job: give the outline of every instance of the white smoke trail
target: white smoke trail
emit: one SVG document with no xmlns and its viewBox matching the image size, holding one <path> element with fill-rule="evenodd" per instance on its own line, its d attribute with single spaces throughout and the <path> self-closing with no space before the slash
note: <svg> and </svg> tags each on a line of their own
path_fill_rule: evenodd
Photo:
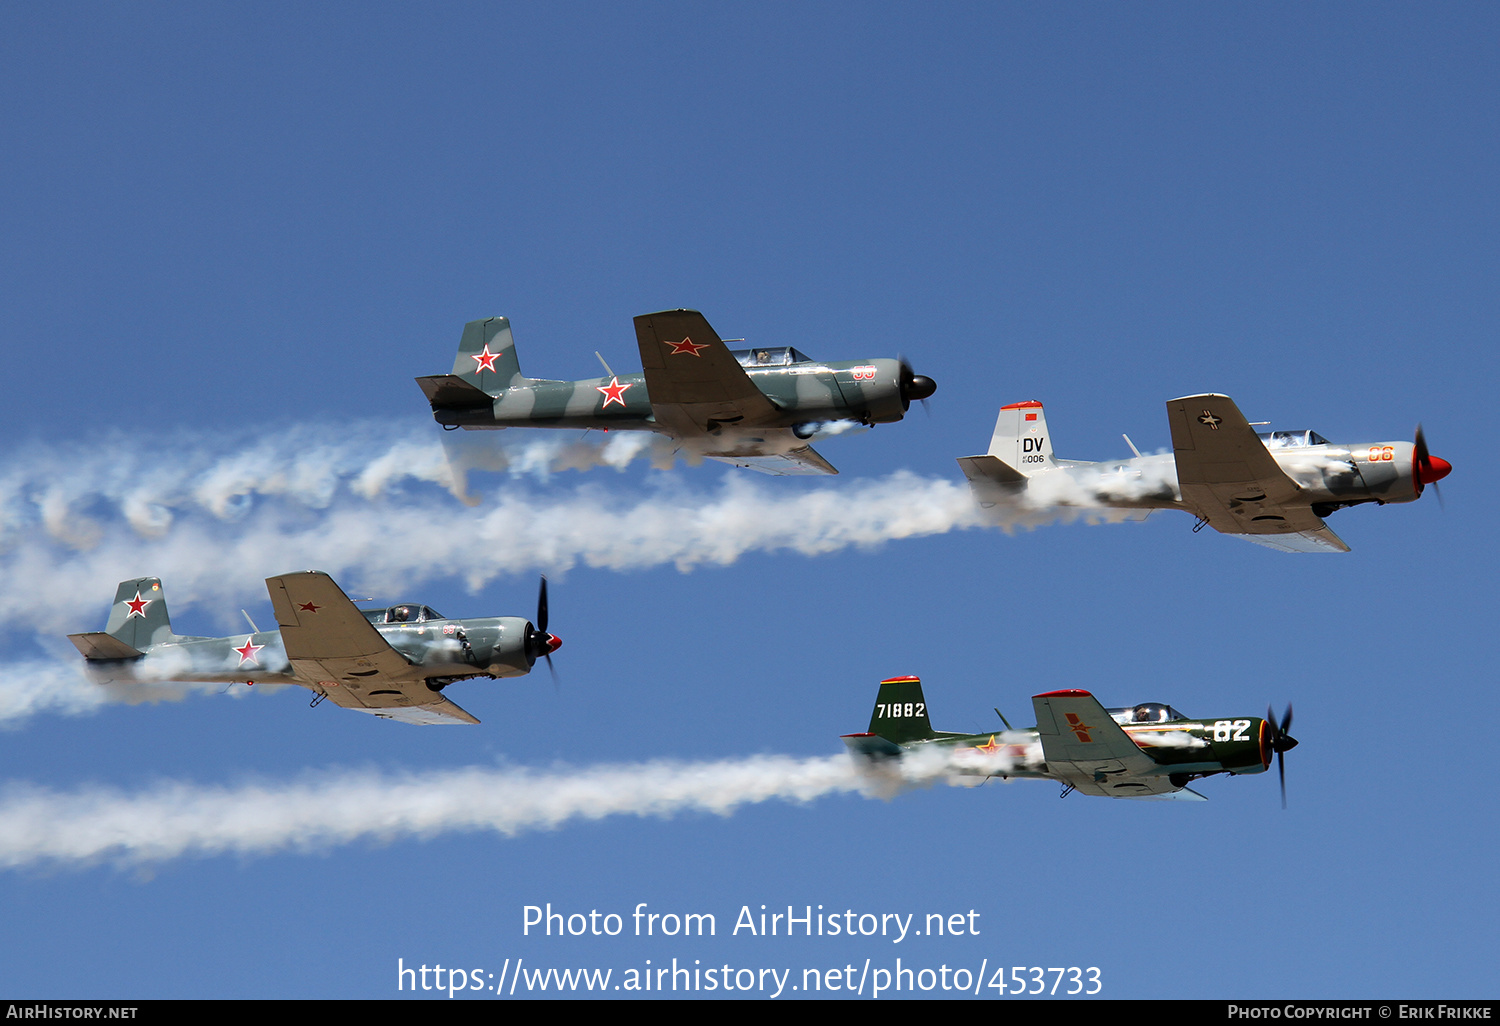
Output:
<svg viewBox="0 0 1500 1026">
<path fill-rule="evenodd" d="M 263 435 L 119 436 L 85 444 L 20 446 L 0 469 L 0 575 L 29 585 L 0 594 L 0 621 L 54 633 L 96 628 L 112 585 L 121 578 L 161 576 L 174 607 L 207 602 L 226 622 L 242 604 L 263 601 L 261 580 L 273 574 L 312 567 L 330 572 L 351 592 L 390 594 L 439 578 L 458 578 L 475 591 L 500 576 L 562 571 L 578 565 L 629 571 L 668 563 L 681 570 L 732 563 L 747 552 L 788 551 L 811 555 L 990 524 L 1008 530 L 1075 518 L 1114 520 L 1133 515 L 1108 503 L 1167 489 L 1172 457 L 1128 472 L 1090 468 L 1033 477 L 1028 489 L 980 512 L 961 480 L 897 472 L 880 479 L 821 483 L 771 481 L 751 474 L 673 476 L 615 491 L 588 480 L 538 491 L 530 482 L 570 468 L 623 467 L 640 458 L 666 466 L 678 458 L 664 438 L 640 432 L 436 432 L 429 426 L 302 425 Z M 504 471 L 512 480 L 482 501 L 469 493 L 474 471 Z M 719 484 L 694 490 L 705 478 Z"/>
<path fill-rule="evenodd" d="M 899 472 L 880 479 L 795 490 L 732 475 L 716 491 L 688 491 L 671 482 L 632 497 L 587 484 L 543 493 L 513 486 L 479 509 L 463 508 L 444 496 L 412 495 L 379 503 L 341 494 L 316 510 L 263 499 L 230 520 L 195 510 L 170 514 L 170 525 L 153 536 L 105 518 L 91 522 L 87 549 L 75 546 L 79 532 L 52 528 L 8 531 L 11 546 L 0 552 L 0 574 L 29 586 L 0 593 L 0 617 L 61 633 L 98 628 L 116 581 L 146 574 L 161 577 L 171 608 L 205 600 L 229 615 L 246 601 L 264 601 L 263 578 L 301 568 L 329 571 L 350 592 L 389 594 L 438 578 L 458 578 L 475 591 L 498 576 L 590 566 L 624 571 L 668 564 L 684 571 L 700 565 L 727 565 L 750 551 L 786 551 L 814 555 L 980 525 L 979 515 L 964 484 Z"/>
<path fill-rule="evenodd" d="M 554 432 L 509 438 L 498 432 L 442 434 L 430 428 L 369 422 L 338 425 L 299 425 L 264 434 L 208 434 L 114 435 L 62 445 L 35 442 L 17 447 L 0 470 L 0 544 L 14 544 L 19 534 L 41 530 L 56 541 L 82 549 L 98 542 L 101 521 L 123 520 L 135 534 L 149 538 L 164 535 L 181 516 L 196 514 L 219 520 L 235 520 L 269 499 L 291 508 L 323 510 L 342 498 L 374 500 L 415 487 L 435 486 L 463 498 L 466 474 L 474 470 L 507 471 L 514 477 L 544 478 L 562 470 L 607 466 L 621 469 L 641 456 L 670 465 L 672 453 L 649 433 Z"/>
<path fill-rule="evenodd" d="M 713 762 L 661 762 L 540 770 L 478 767 L 397 775 L 370 771 L 324 771 L 295 782 L 247 783 L 228 788 L 169 781 L 134 794 L 101 787 L 62 792 L 13 784 L 0 801 L 0 868 L 16 868 L 39 863 L 82 865 L 104 861 L 129 866 L 187 856 L 254 855 L 290 850 L 318 850 L 363 839 L 389 842 L 404 837 L 428 838 L 442 833 L 489 831 L 507 836 L 617 815 L 666 817 L 685 812 L 708 812 L 726 817 L 742 806 L 775 799 L 800 803 L 845 792 L 885 797 L 885 785 L 871 782 L 857 762 L 846 755 L 813 758 L 766 755 Z M 932 783 L 936 775 L 924 770 L 906 775 L 908 787 Z"/>
<path fill-rule="evenodd" d="M 0 667 L 0 725 L 11 726 L 34 715 L 46 712 L 77 715 L 95 712 L 109 701 L 102 688 L 84 679 L 81 662 L 71 668 L 57 663 L 36 660 L 16 663 Z"/>
<path fill-rule="evenodd" d="M 284 685 L 259 685 L 252 689 L 241 686 L 229 687 L 224 684 L 158 684 L 145 681 L 97 684 L 85 679 L 81 658 L 74 663 L 61 663 L 38 659 L 0 664 L 0 728 L 15 728 L 33 716 L 41 714 L 86 715 L 116 703 L 135 704 L 182 700 L 193 695 L 228 692 L 236 697 L 243 697 L 253 692 L 276 692 Z"/>
</svg>

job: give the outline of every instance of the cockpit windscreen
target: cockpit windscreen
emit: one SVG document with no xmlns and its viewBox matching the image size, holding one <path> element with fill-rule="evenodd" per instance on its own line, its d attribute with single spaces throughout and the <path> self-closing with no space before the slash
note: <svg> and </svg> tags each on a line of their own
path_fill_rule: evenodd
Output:
<svg viewBox="0 0 1500 1026">
<path fill-rule="evenodd" d="M 1313 430 L 1295 430 L 1293 431 L 1276 431 L 1260 433 L 1258 435 L 1269 449 L 1297 448 L 1329 444 L 1326 439 Z"/>
<path fill-rule="evenodd" d="M 792 347 L 757 347 L 752 349 L 732 350 L 731 353 L 744 368 L 788 366 L 795 363 L 811 362 L 808 357 Z"/>
<path fill-rule="evenodd" d="M 377 624 L 420 622 L 446 619 L 429 607 L 415 604 L 403 604 L 384 609 L 362 610 L 361 612 L 370 623 Z"/>
<path fill-rule="evenodd" d="M 1117 723 L 1126 724 L 1161 723 L 1188 719 L 1182 713 L 1169 705 L 1162 703 L 1146 702 L 1131 707 L 1113 708 L 1106 710 Z"/>
</svg>

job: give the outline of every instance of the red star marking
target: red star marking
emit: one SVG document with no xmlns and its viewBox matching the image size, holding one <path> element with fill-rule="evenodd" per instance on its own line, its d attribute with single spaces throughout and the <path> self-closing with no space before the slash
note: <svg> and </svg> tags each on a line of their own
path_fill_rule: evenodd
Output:
<svg viewBox="0 0 1500 1026">
<path fill-rule="evenodd" d="M 254 666 L 259 666 L 258 661 L 255 654 L 266 646 L 253 644 L 253 638 L 247 637 L 246 643 L 241 647 L 232 650 L 238 653 L 240 658 L 238 666 L 242 666 L 248 661 Z"/>
<path fill-rule="evenodd" d="M 299 605 L 298 610 L 312 612 L 316 612 L 320 607 L 310 601 Z"/>
<path fill-rule="evenodd" d="M 1066 718 L 1069 722 L 1069 729 L 1074 732 L 1080 742 L 1091 743 L 1092 740 L 1088 732 L 1093 728 L 1083 722 L 1077 714 L 1071 713 L 1066 713 Z"/>
<path fill-rule="evenodd" d="M 623 392 L 630 387 L 632 387 L 632 383 L 620 384 L 617 377 L 613 377 L 609 386 L 594 386 L 606 397 L 602 408 L 606 408 L 612 403 L 619 403 L 622 407 L 626 405 L 623 398 Z"/>
<path fill-rule="evenodd" d="M 491 353 L 486 342 L 481 354 L 472 354 L 471 358 L 477 361 L 476 373 L 483 370 L 495 371 L 494 362 L 503 353 Z"/>
<path fill-rule="evenodd" d="M 126 602 L 130 610 L 127 615 L 127 619 L 138 616 L 144 618 L 144 609 L 154 600 L 144 600 L 138 590 L 134 598 Z"/>
<path fill-rule="evenodd" d="M 700 356 L 699 350 L 709 348 L 708 344 L 693 343 L 690 338 L 686 338 L 680 342 L 667 341 L 664 343 L 672 349 L 671 355 L 688 354 L 696 357 Z"/>
<path fill-rule="evenodd" d="M 974 750 L 978 752 L 983 752 L 987 754 L 994 754 L 1000 751 L 1001 746 L 997 744 L 995 736 L 993 734 L 985 745 L 974 746 Z"/>
</svg>

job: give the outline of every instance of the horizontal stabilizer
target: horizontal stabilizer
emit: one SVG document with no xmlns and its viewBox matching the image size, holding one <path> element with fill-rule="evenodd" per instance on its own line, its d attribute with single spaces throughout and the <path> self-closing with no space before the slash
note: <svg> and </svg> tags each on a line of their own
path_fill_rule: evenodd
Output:
<svg viewBox="0 0 1500 1026">
<path fill-rule="evenodd" d="M 1014 504 L 1026 486 L 1026 476 L 992 454 L 956 458 L 968 482 L 974 500 L 982 509 L 990 509 L 997 506 Z"/>
<path fill-rule="evenodd" d="M 966 477 L 972 483 L 1020 484 L 1026 481 L 1026 476 L 996 456 L 990 455 L 980 455 L 956 458 Z"/>
<path fill-rule="evenodd" d="M 85 658 L 91 660 L 115 661 L 142 657 L 144 653 L 104 631 L 67 635 Z"/>
<path fill-rule="evenodd" d="M 904 753 L 900 746 L 876 734 L 859 734 L 845 735 L 841 738 L 852 754 L 873 759 L 898 758 Z"/>
<path fill-rule="evenodd" d="M 492 408 L 494 397 L 455 374 L 420 377 L 415 379 L 434 409 L 471 409 Z"/>
</svg>

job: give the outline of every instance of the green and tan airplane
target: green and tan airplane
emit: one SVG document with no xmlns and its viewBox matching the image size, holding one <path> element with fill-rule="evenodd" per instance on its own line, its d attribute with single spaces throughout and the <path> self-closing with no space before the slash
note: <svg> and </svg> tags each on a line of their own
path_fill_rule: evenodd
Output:
<svg viewBox="0 0 1500 1026">
<path fill-rule="evenodd" d="M 440 693 L 449 683 L 477 677 L 496 678 L 526 675 L 539 657 L 550 661 L 562 640 L 547 632 L 548 604 L 545 578 L 541 581 L 536 626 L 522 617 L 444 618 L 425 605 L 405 604 L 361 611 L 326 573 L 306 570 L 265 580 L 279 629 L 261 632 L 252 621 L 250 634 L 225 638 L 190 637 L 173 634 L 160 579 L 151 577 L 120 582 L 105 630 L 68 636 L 85 658 L 88 675 L 96 682 L 151 681 L 296 684 L 314 692 L 313 706 L 327 699 L 344 708 L 412 724 L 476 724 L 480 721 Z"/>
<path fill-rule="evenodd" d="M 586 428 L 653 431 L 669 436 L 691 454 L 779 476 L 835 474 L 837 470 L 811 447 L 808 441 L 856 427 L 901 421 L 913 400 L 926 400 L 937 388 L 931 378 L 915 374 L 903 358 L 827 363 L 815 362 L 791 346 L 765 346 L 731 351 L 699 311 L 674 309 L 634 318 L 643 372 L 616 376 L 606 364 L 607 377 L 573 381 L 525 378 L 521 373 L 509 321 L 501 316 L 470 322 L 465 326 L 452 373 L 417 378 L 438 423 L 449 429 L 497 429 L 509 427 Z"/>
<path fill-rule="evenodd" d="M 1292 717 L 1290 705 L 1279 725 L 1272 715 L 1204 720 L 1188 718 L 1168 705 L 1152 703 L 1106 710 L 1087 690 L 1059 690 L 1032 697 L 1038 726 L 1014 730 L 1001 715 L 1005 730 L 976 733 L 939 732 L 931 727 L 920 680 L 916 676 L 882 680 L 868 731 L 842 737 L 852 754 L 877 764 L 894 759 L 931 760 L 924 772 L 948 776 L 953 782 L 976 785 L 992 778 L 1046 778 L 1062 782 L 1064 797 L 1072 791 L 1115 798 L 1171 798 L 1201 801 L 1204 797 L 1186 786 L 1190 781 L 1222 773 L 1251 774 L 1267 771 L 1275 754 L 1280 772 L 1283 808 L 1285 804 L 1284 753 L 1298 744 L 1288 733 Z"/>
</svg>

